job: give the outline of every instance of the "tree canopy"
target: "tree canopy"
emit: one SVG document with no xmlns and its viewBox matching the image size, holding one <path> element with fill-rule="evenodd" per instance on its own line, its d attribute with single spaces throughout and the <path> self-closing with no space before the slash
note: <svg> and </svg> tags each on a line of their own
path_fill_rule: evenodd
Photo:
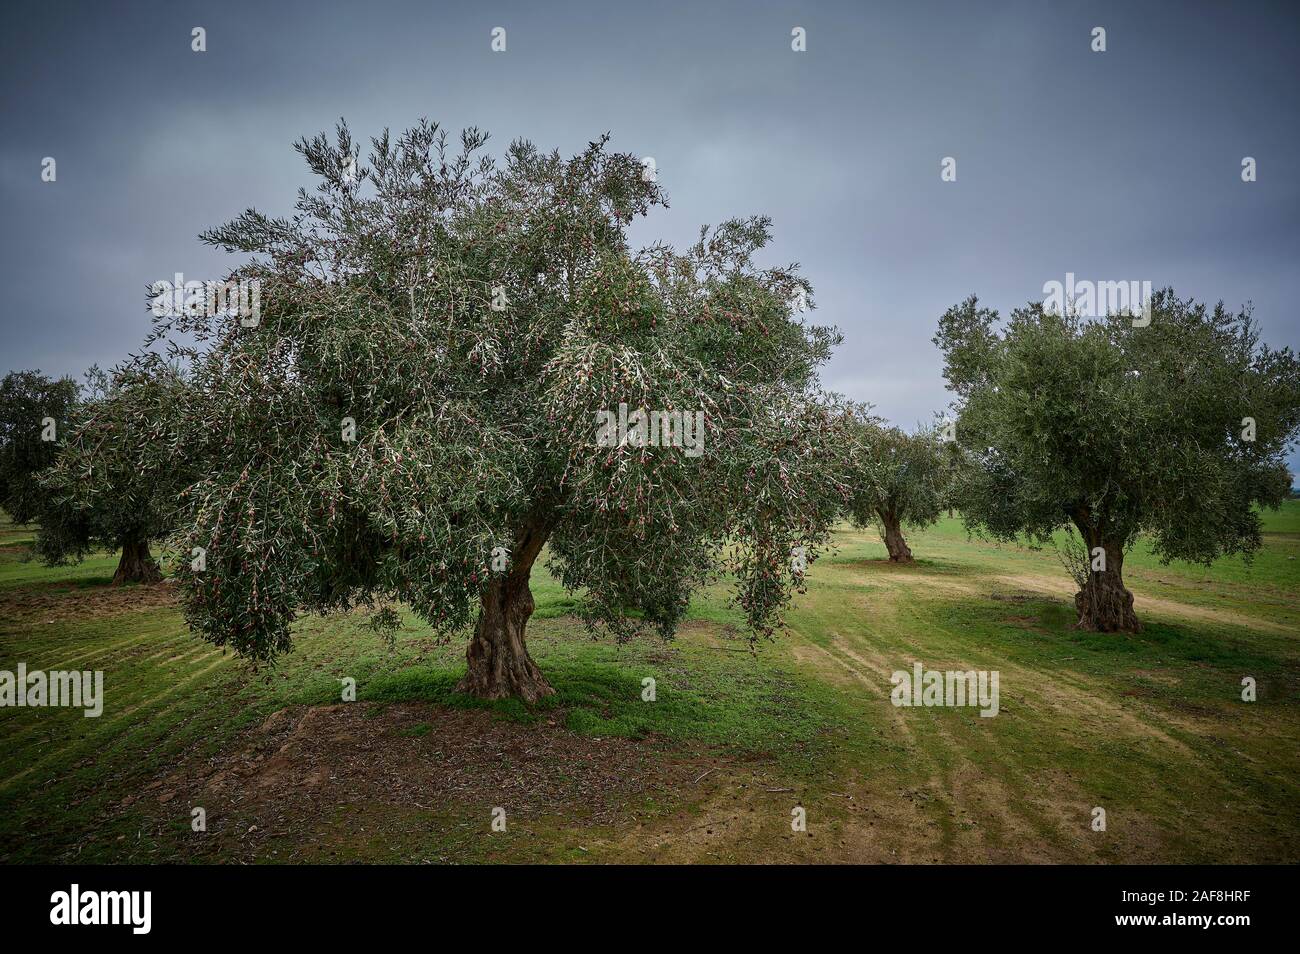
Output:
<svg viewBox="0 0 1300 954">
<path fill-rule="evenodd" d="M 923 528 L 933 524 L 946 504 L 950 471 L 950 460 L 939 431 L 932 427 L 919 427 L 911 435 L 897 426 L 887 426 L 877 418 L 861 413 L 854 415 L 854 434 L 857 445 L 846 512 L 857 527 L 874 526 L 878 527 L 892 562 L 911 562 L 912 553 L 902 532 L 902 527 Z"/>
<path fill-rule="evenodd" d="M 53 379 L 37 370 L 9 372 L 0 383 L 0 505 L 16 523 L 30 523 L 39 518 L 46 496 L 39 484 L 39 474 L 53 464 L 58 454 L 59 446 L 79 397 L 79 387 L 72 378 Z"/>
<path fill-rule="evenodd" d="M 230 277 L 260 283 L 260 316 L 254 325 L 221 315 L 185 313 L 158 318 L 154 340 L 168 339 L 202 397 L 184 406 L 183 440 L 202 465 L 184 497 L 187 515 L 176 541 L 181 552 L 206 551 L 205 568 L 179 567 L 189 622 L 209 640 L 262 660 L 289 649 L 295 613 L 374 605 L 377 623 L 393 624 L 389 601 L 402 600 L 444 636 L 474 626 L 463 690 L 535 699 L 552 691 L 526 651 L 523 629 L 533 608 L 528 574 L 545 545 L 555 577 L 578 594 L 589 626 L 624 638 L 644 626 L 671 635 L 695 589 L 729 572 L 753 636 L 771 636 L 844 497 L 823 466 L 823 448 L 842 441 L 840 419 L 818 387 L 816 371 L 839 339 L 835 330 L 808 323 L 795 303 L 813 292 L 795 266 L 762 268 L 753 259 L 772 237 L 767 218 L 738 219 L 702 231 L 698 243 L 683 252 L 658 243 L 634 252 L 626 236 L 631 222 L 667 200 L 636 156 L 610 152 L 604 136 L 568 160 L 516 140 L 499 164 L 483 152 L 487 135 L 468 129 L 455 149 L 436 125 L 423 122 L 399 137 L 377 136 L 366 163 L 346 127 L 296 144 L 318 182 L 314 191 L 300 190 L 293 216 L 274 219 L 252 209 L 203 238 L 252 259 Z"/>
<path fill-rule="evenodd" d="M 1080 625 L 1104 631 L 1134 629 L 1138 623 L 1121 577 L 1124 553 L 1141 533 L 1159 557 L 1207 564 L 1226 554 L 1248 554 L 1261 545 L 1258 505 L 1277 507 L 1291 486 L 1284 456 L 1300 429 L 1300 366 L 1290 349 L 1272 349 L 1262 342 L 1249 309 L 1234 312 L 1181 299 L 1167 288 L 1152 296 L 1149 325 L 1125 313 L 1091 321 L 1033 303 L 1014 311 L 1005 325 L 973 297 L 943 314 L 935 340 L 945 355 L 945 376 L 957 399 L 956 439 L 971 464 L 960 491 L 963 515 L 969 527 L 1003 540 L 1022 535 L 1043 543 L 1064 527 L 1079 531 L 1088 563 L 1076 601 Z"/>
<path fill-rule="evenodd" d="M 43 500 L 35 550 L 49 564 L 78 561 L 94 549 L 120 549 L 122 554 L 112 583 L 157 582 L 163 577 L 148 545 L 173 530 L 178 510 L 178 496 L 192 477 L 176 423 L 181 410 L 190 397 L 180 372 L 148 354 L 107 374 L 94 369 L 88 374 L 89 389 L 84 401 L 75 408 L 55 463 L 39 477 Z"/>
</svg>

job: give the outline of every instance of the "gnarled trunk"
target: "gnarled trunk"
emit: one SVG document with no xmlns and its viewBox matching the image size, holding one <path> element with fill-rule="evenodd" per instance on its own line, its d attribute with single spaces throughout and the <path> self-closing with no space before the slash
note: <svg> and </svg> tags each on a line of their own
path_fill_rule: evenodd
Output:
<svg viewBox="0 0 1300 954">
<path fill-rule="evenodd" d="M 474 635 L 467 649 L 468 671 L 456 689 L 480 698 L 493 699 L 517 697 L 531 703 L 555 692 L 528 653 L 525 640 L 525 628 L 535 608 L 528 581 L 531 568 L 545 541 L 545 533 L 539 526 L 524 531 L 510 559 L 512 564 L 506 574 L 491 581 L 482 595 L 480 612 Z"/>
<path fill-rule="evenodd" d="M 884 541 L 891 562 L 909 563 L 913 561 L 912 554 L 901 531 L 900 521 L 897 512 L 883 508 L 877 511 L 881 524 Z"/>
<path fill-rule="evenodd" d="M 160 568 L 152 558 L 147 540 L 131 538 L 124 541 L 119 563 L 111 582 L 114 586 L 129 583 L 161 583 L 162 575 Z"/>
<path fill-rule="evenodd" d="M 1103 539 L 1101 532 L 1087 522 L 1075 519 L 1087 546 L 1088 570 L 1083 587 L 1076 593 L 1075 600 L 1079 628 L 1102 632 L 1139 632 L 1141 626 L 1135 613 L 1133 595 L 1125 586 L 1122 579 L 1124 545 Z"/>
</svg>

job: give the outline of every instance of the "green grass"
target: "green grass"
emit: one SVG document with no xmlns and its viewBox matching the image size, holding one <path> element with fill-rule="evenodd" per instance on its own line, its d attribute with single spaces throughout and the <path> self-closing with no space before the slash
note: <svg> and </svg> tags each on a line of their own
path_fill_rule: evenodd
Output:
<svg viewBox="0 0 1300 954">
<path fill-rule="evenodd" d="M 589 823 L 570 805 L 494 841 L 483 839 L 476 808 L 453 802 L 414 809 L 367 802 L 336 811 L 312 860 L 590 860 L 1300 861 L 1300 649 L 1300 501 L 1265 514 L 1265 547 L 1250 563 L 1235 557 L 1212 566 L 1162 565 L 1139 545 L 1124 566 L 1145 629 L 1132 636 L 1106 636 L 1074 630 L 1068 580 L 1051 552 L 970 540 L 955 519 L 909 536 L 917 565 L 891 566 L 873 532 L 838 531 L 836 550 L 811 568 L 809 591 L 795 602 L 787 638 L 750 649 L 721 587 L 699 595 L 676 641 L 593 642 L 571 615 L 576 603 L 543 571 L 535 576 L 529 647 L 558 693 L 536 706 L 469 699 L 453 691 L 464 670 L 463 645 L 439 645 L 422 622 L 408 614 L 392 645 L 366 628 L 364 615 L 305 617 L 296 625 L 296 649 L 272 667 L 253 668 L 190 636 L 176 607 L 150 605 L 145 589 L 109 593 L 114 556 L 107 553 L 78 566 L 49 568 L 23 558 L 31 529 L 0 525 L 0 667 L 104 669 L 107 707 L 98 720 L 67 709 L 0 709 L 0 861 L 183 859 L 187 825 L 174 819 L 159 828 L 157 806 L 140 794 L 162 777 L 240 746 L 244 734 L 281 709 L 338 703 L 343 677 L 356 679 L 359 703 L 378 713 L 391 704 L 425 704 L 427 715 L 396 733 L 407 740 L 436 740 L 438 713 L 471 707 L 523 728 L 555 723 L 584 738 L 626 738 L 669 759 L 710 765 L 707 782 L 629 811 L 638 821 Z M 889 704 L 890 671 L 937 667 L 1000 671 L 1001 714 L 984 720 L 972 709 L 896 709 Z M 787 816 L 793 799 L 808 808 L 812 837 L 793 838 Z M 1109 831 L 1090 831 L 1093 806 L 1107 807 Z M 1258 681 L 1258 702 L 1241 701 L 1242 678 Z M 641 700 L 646 678 L 655 679 L 656 701 Z M 277 846 L 256 860 L 285 860 Z"/>
</svg>

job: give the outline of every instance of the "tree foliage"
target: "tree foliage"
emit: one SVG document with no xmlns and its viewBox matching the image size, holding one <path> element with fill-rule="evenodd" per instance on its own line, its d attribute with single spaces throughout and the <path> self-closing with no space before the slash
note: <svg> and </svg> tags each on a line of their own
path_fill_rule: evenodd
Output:
<svg viewBox="0 0 1300 954">
<path fill-rule="evenodd" d="M 958 398 L 957 440 L 971 464 L 961 488 L 961 507 L 968 526 L 1003 540 L 1022 535 L 1043 543 L 1061 528 L 1074 526 L 1101 569 L 1093 568 L 1077 600 L 1082 625 L 1106 630 L 1135 628 L 1131 599 L 1119 575 L 1125 550 L 1143 533 L 1159 557 L 1207 564 L 1226 554 L 1253 552 L 1261 543 L 1257 505 L 1277 507 L 1291 485 L 1284 457 L 1300 426 L 1300 367 L 1293 352 L 1264 345 L 1248 309 L 1235 313 L 1180 299 L 1168 288 L 1152 297 L 1149 326 L 1136 326 L 1130 314 L 1093 320 L 1050 312 L 1035 303 L 1014 311 L 1005 326 L 973 297 L 944 313 L 935 340 L 945 354 L 945 377 Z"/>
<path fill-rule="evenodd" d="M 837 332 L 805 322 L 791 302 L 812 289 L 793 267 L 760 268 L 753 256 L 771 240 L 767 218 L 736 220 L 707 231 L 685 252 L 659 244 L 634 252 L 625 235 L 630 223 L 666 198 L 635 156 L 610 152 L 604 136 L 569 160 L 517 140 L 499 164 L 483 153 L 487 135 L 468 129 L 455 150 L 435 125 L 423 122 L 398 138 L 379 135 L 365 164 L 346 126 L 296 145 L 319 182 L 314 192 L 301 191 L 290 219 L 249 211 L 204 239 L 253 259 L 230 276 L 262 283 L 258 326 L 202 315 L 160 319 L 155 337 L 170 339 L 204 398 L 190 405 L 185 438 L 205 466 L 185 496 L 188 516 L 177 543 L 208 550 L 207 571 L 180 570 L 189 621 L 210 640 L 259 659 L 288 650 L 294 614 L 403 600 L 445 636 L 479 621 L 470 651 L 471 691 L 532 697 L 547 691 L 523 649 L 528 572 L 544 544 L 558 580 L 578 594 L 589 625 L 625 637 L 644 625 L 669 635 L 684 614 L 691 591 L 729 571 L 753 634 L 771 635 L 801 574 L 792 569 L 792 549 L 814 558 L 842 496 L 818 456 L 840 425 L 817 386 L 816 371 L 838 339 Z M 641 431 L 602 447 L 597 422 L 621 407 L 703 415 L 702 452 L 649 444 Z"/>
<path fill-rule="evenodd" d="M 38 519 L 46 496 L 39 484 L 38 475 L 53 464 L 58 454 L 59 446 L 79 397 L 78 384 L 70 378 L 53 379 L 37 370 L 9 372 L 0 383 L 0 505 L 16 523 L 29 523 Z"/>
<path fill-rule="evenodd" d="M 35 550 L 49 564 L 82 560 L 89 552 L 100 549 L 122 550 L 122 558 L 113 582 L 156 582 L 162 576 L 149 551 L 149 544 L 174 529 L 179 495 L 191 478 L 176 421 L 190 394 L 180 372 L 148 354 L 108 374 L 93 369 L 87 376 L 89 387 L 85 400 L 76 407 L 55 464 L 41 475 L 40 484 L 44 499 Z"/>
<path fill-rule="evenodd" d="M 933 427 L 920 427 L 911 435 L 897 426 L 886 426 L 880 419 L 859 412 L 853 418 L 857 448 L 849 498 L 846 511 L 855 526 L 875 525 L 879 530 L 892 562 L 909 561 L 913 557 L 902 533 L 903 526 L 920 529 L 933 525 L 946 505 L 951 461 L 938 430 Z"/>
</svg>

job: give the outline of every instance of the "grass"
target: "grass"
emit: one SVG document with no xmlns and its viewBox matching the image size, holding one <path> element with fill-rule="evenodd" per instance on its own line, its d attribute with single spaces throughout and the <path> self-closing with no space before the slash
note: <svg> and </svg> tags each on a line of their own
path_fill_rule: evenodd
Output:
<svg viewBox="0 0 1300 954">
<path fill-rule="evenodd" d="M 462 645 L 441 645 L 409 614 L 393 645 L 366 629 L 364 616 L 305 617 L 297 624 L 296 649 L 272 668 L 255 669 L 190 636 L 176 607 L 149 588 L 109 589 L 115 558 L 107 553 L 77 566 L 49 568 L 23 558 L 31 529 L 0 523 L 0 668 L 104 670 L 106 709 L 96 720 L 69 709 L 0 708 L 0 861 L 247 860 L 248 846 L 224 836 L 195 851 L 186 806 L 161 802 L 157 792 L 244 749 L 274 714 L 339 703 L 344 678 L 356 680 L 359 713 L 383 726 L 377 760 L 437 754 L 450 713 L 481 710 L 489 763 L 523 759 L 533 734 L 560 730 L 580 740 L 628 740 L 620 752 L 648 753 L 672 784 L 595 814 L 583 793 L 589 768 L 580 749 L 543 770 L 572 788 L 500 835 L 487 836 L 478 802 L 453 795 L 433 804 L 357 792 L 307 822 L 279 809 L 276 838 L 255 849 L 251 860 L 389 861 L 816 860 L 909 861 L 1248 862 L 1300 860 L 1300 695 L 1300 501 L 1265 515 L 1265 546 L 1252 562 L 1231 558 L 1209 567 L 1161 563 L 1139 545 L 1124 566 L 1145 629 L 1133 636 L 1101 636 L 1072 628 L 1071 583 L 1050 552 L 971 540 L 954 519 L 908 537 L 918 564 L 891 566 L 875 533 L 841 529 L 835 551 L 811 568 L 809 590 L 795 602 L 787 638 L 750 649 L 721 589 L 701 593 L 676 641 L 590 641 L 570 614 L 575 602 L 544 571 L 535 577 L 530 649 L 558 692 L 538 706 L 467 699 L 453 690 L 464 669 Z M 890 674 L 918 662 L 929 669 L 998 670 L 1001 713 L 986 720 L 971 708 L 896 708 L 889 703 Z M 808 832 L 792 832 L 789 812 L 796 803 L 808 811 Z M 1241 701 L 1246 676 L 1257 682 L 1258 701 Z M 1108 814 L 1104 833 L 1090 825 L 1097 806 Z M 655 702 L 642 701 L 646 679 L 654 679 Z"/>
</svg>

